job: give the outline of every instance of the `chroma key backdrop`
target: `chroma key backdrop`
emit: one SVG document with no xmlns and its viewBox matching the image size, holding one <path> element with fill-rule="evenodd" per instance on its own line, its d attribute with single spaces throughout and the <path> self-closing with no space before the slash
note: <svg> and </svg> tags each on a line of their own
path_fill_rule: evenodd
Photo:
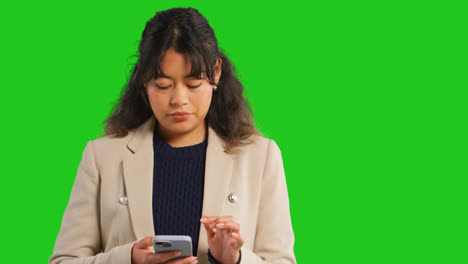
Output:
<svg viewBox="0 0 468 264">
<path fill-rule="evenodd" d="M 281 150 L 286 175 L 295 240 L 295 252 L 298 263 L 343 264 L 408 264 L 425 263 L 446 264 L 468 263 L 468 246 L 467 63 L 468 10 L 464 1 L 358 1 L 245 1 L 2 1 L 0 8 L 2 74 L 1 81 L 1 161 L 2 211 L 1 224 L 3 263 L 46 263 L 52 252 L 86 142 L 102 136 L 104 122 L 129 77 L 129 71 L 136 61 L 137 47 L 146 21 L 158 11 L 176 7 L 195 7 L 206 17 L 215 31 L 220 47 L 233 62 L 253 110 L 256 124 L 264 136 L 275 140 Z"/>
</svg>

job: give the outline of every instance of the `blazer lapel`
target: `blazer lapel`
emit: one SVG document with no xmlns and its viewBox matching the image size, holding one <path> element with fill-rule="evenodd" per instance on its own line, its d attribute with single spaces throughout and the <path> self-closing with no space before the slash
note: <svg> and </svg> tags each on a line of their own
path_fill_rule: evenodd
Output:
<svg viewBox="0 0 468 264">
<path fill-rule="evenodd" d="M 208 137 L 206 157 L 203 203 L 202 214 L 209 216 L 220 216 L 226 199 L 228 194 L 230 180 L 232 175 L 233 161 L 232 157 L 228 154 L 224 152 L 224 142 L 209 125 L 208 128 Z M 200 223 L 200 230 L 197 255 L 201 263 L 208 261 L 207 256 L 208 247 L 207 234 L 205 229 L 202 223 Z"/>
<path fill-rule="evenodd" d="M 128 150 L 123 160 L 123 168 L 126 191 L 127 191 L 128 203 L 132 223 L 137 241 L 146 236 L 154 236 L 154 231 L 152 209 L 153 167 L 154 160 L 153 155 L 153 141 L 152 141 L 155 118 L 153 115 L 152 118 L 148 119 L 144 124 L 137 128 L 134 134 L 127 145 Z"/>
</svg>

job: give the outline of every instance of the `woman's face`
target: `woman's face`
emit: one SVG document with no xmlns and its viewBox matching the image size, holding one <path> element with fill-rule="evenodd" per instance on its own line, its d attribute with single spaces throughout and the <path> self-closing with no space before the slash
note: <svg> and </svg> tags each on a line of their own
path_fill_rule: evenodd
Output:
<svg viewBox="0 0 468 264">
<path fill-rule="evenodd" d="M 152 110 L 159 124 L 159 128 L 165 135 L 180 135 L 190 133 L 202 133 L 205 128 L 204 120 L 210 106 L 214 86 L 209 83 L 204 72 L 201 80 L 194 76 L 189 76 L 191 68 L 191 64 L 189 59 L 171 48 L 167 50 L 161 65 L 161 69 L 166 76 L 162 77 L 154 78 L 147 83 L 145 85 Z M 215 81 L 218 82 L 221 73 L 220 70 L 215 73 Z M 218 62 L 220 67 L 221 60 L 219 58 Z M 221 67 L 216 68 L 221 70 Z"/>
</svg>

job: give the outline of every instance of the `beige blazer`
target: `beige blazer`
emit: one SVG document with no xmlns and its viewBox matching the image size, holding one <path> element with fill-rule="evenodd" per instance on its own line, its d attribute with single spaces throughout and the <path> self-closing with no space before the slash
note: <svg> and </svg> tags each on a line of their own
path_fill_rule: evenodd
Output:
<svg viewBox="0 0 468 264">
<path fill-rule="evenodd" d="M 114 263 L 131 264 L 131 249 L 134 243 L 146 236 L 154 236 L 152 207 L 153 153 L 152 137 L 156 118 L 152 116 L 143 124 L 122 138 L 106 136 L 88 142 L 84 150 L 58 236 L 49 263 L 53 264 L 64 263 Z M 212 128 L 208 126 L 208 134 L 202 214 L 212 216 L 232 215 L 235 222 L 240 223 L 240 234 L 244 237 L 245 241 L 241 249 L 241 264 L 262 263 L 296 263 L 295 256 L 293 251 L 294 237 L 290 216 L 288 195 L 281 154 L 277 144 L 272 140 L 257 135 L 253 143 L 241 147 L 239 153 L 229 154 L 224 152 L 223 141 Z M 200 264 L 208 263 L 208 245 L 206 231 L 200 222 L 199 244 L 197 255 Z M 233 203 L 228 198 L 231 193 L 238 195 L 238 201 Z M 122 197 L 127 197 L 127 202 L 122 202 Z"/>
</svg>

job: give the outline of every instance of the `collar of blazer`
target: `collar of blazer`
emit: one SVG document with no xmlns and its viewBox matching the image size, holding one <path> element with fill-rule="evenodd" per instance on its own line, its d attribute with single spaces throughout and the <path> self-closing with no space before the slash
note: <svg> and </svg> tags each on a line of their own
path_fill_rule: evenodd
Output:
<svg viewBox="0 0 468 264">
<path fill-rule="evenodd" d="M 153 116 L 135 130 L 127 145 L 128 150 L 124 156 L 123 161 L 123 169 L 125 185 L 132 224 L 137 240 L 149 235 L 154 236 L 152 208 L 153 164 L 153 146 L 152 141 L 155 122 L 155 117 Z M 227 196 L 230 180 L 232 173 L 233 159 L 229 154 L 225 153 L 223 148 L 224 142 L 209 125 L 205 168 L 204 195 L 202 209 L 202 214 L 210 216 L 218 216 L 221 212 Z M 200 232 L 198 253 L 208 251 L 208 243 L 205 229 L 200 222 Z"/>
</svg>

